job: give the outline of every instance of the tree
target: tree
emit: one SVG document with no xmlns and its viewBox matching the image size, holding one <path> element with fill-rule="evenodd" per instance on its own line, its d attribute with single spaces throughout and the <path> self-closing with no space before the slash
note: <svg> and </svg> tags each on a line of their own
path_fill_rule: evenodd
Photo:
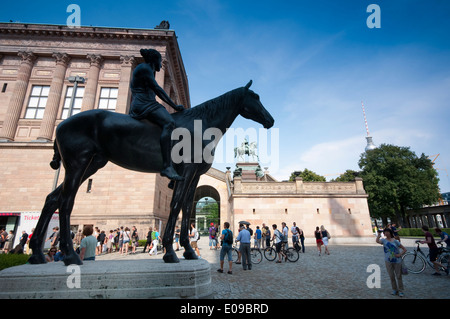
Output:
<svg viewBox="0 0 450 319">
<path fill-rule="evenodd" d="M 303 181 L 308 182 L 315 182 L 313 181 L 325 182 L 326 180 L 324 176 L 321 176 L 312 171 L 306 169 L 303 171 L 296 171 L 292 172 L 290 177 L 289 180 L 290 181 L 295 181 L 295 178 L 298 177 L 302 177 Z"/>
<path fill-rule="evenodd" d="M 419 157 L 407 147 L 402 147 L 386 144 L 382 144 L 380 147 L 366 152 L 361 155 L 359 162 L 359 166 L 362 170 L 360 176 L 363 178 L 365 189 L 369 196 L 368 201 L 372 217 L 381 218 L 385 224 L 388 217 L 395 220 L 404 227 L 410 227 L 409 223 L 406 217 L 406 210 L 410 208 L 414 209 L 433 204 L 437 202 L 439 198 L 438 175 L 431 161 L 423 154 Z"/>
<path fill-rule="evenodd" d="M 334 179 L 331 181 L 338 182 L 351 182 L 355 181 L 355 177 L 359 176 L 360 173 L 352 170 L 346 170 L 345 172 L 335 179 Z"/>
<path fill-rule="evenodd" d="M 212 203 L 209 203 L 206 205 L 202 207 L 201 212 L 206 214 L 206 217 L 205 215 L 207 225 L 210 225 L 211 221 L 213 223 L 218 223 L 219 219 L 219 209 L 217 201 Z"/>
</svg>

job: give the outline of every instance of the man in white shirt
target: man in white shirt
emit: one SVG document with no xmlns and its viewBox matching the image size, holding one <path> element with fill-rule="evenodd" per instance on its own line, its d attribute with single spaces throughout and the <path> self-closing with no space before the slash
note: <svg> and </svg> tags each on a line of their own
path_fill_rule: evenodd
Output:
<svg viewBox="0 0 450 319">
<path fill-rule="evenodd" d="M 198 256 L 200 257 L 200 254 L 197 243 L 198 239 L 198 232 L 194 226 L 195 226 L 195 223 L 191 223 L 191 228 L 189 236 L 190 238 L 190 243 L 191 247 L 195 250 Z"/>
<path fill-rule="evenodd" d="M 284 237 L 284 241 L 283 242 L 285 246 L 285 249 L 289 248 L 288 247 L 288 236 L 289 230 L 285 222 L 282 222 L 282 232 Z"/>
<path fill-rule="evenodd" d="M 281 252 L 282 244 L 283 244 L 281 238 L 281 232 L 277 229 L 277 225 L 275 224 L 272 225 L 273 231 L 273 238 L 272 238 L 275 243 L 275 248 L 276 252 L 278 255 L 278 261 L 275 263 L 281 263 L 281 258 L 282 254 L 285 258 L 285 255 Z"/>
<path fill-rule="evenodd" d="M 293 244 L 294 248 L 297 242 L 298 245 L 299 239 L 299 235 L 297 229 L 296 222 L 293 222 L 293 226 L 291 227 L 292 239 Z"/>
</svg>

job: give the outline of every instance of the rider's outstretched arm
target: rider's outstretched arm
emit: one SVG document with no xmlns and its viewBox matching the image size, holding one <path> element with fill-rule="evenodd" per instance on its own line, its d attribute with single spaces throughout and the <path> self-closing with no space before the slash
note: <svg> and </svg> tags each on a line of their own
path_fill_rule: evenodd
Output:
<svg viewBox="0 0 450 319">
<path fill-rule="evenodd" d="M 170 106 L 177 111 L 181 111 L 185 108 L 181 105 L 176 105 L 163 89 L 162 89 L 156 81 L 154 77 L 150 77 L 149 82 L 149 86 L 150 84 L 151 88 L 159 98 Z"/>
</svg>

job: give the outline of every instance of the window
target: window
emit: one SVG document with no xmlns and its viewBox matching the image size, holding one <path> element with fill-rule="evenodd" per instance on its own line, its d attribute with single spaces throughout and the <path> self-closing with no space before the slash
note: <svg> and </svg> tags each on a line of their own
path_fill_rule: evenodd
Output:
<svg viewBox="0 0 450 319">
<path fill-rule="evenodd" d="M 71 104 L 72 100 L 74 87 L 72 86 L 67 88 L 62 115 L 60 119 L 67 119 L 67 118 L 80 112 L 81 110 L 82 103 L 84 92 L 85 87 L 77 87 L 74 98 L 72 110 L 70 111 Z"/>
<path fill-rule="evenodd" d="M 117 99 L 118 95 L 118 88 L 101 88 L 100 96 L 99 101 L 99 109 L 102 109 L 114 111 L 116 108 Z"/>
<path fill-rule="evenodd" d="M 27 119 L 42 119 L 49 94 L 50 86 L 33 85 L 30 96 L 26 110 L 25 117 Z"/>
</svg>

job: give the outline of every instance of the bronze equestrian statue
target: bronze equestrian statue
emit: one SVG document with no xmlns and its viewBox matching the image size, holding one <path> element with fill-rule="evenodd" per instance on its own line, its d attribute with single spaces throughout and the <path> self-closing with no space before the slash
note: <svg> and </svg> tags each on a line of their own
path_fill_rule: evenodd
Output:
<svg viewBox="0 0 450 319">
<path fill-rule="evenodd" d="M 157 123 L 162 127 L 162 131 L 160 141 L 163 159 L 163 169 L 160 174 L 176 181 L 182 179 L 173 168 L 170 154 L 171 152 L 171 136 L 172 132 L 175 127 L 175 123 L 172 117 L 163 105 L 159 104 L 156 100 L 155 95 L 165 102 L 177 111 L 184 111 L 183 105 L 176 105 L 158 84 L 155 78 L 155 72 L 159 72 L 162 66 L 162 58 L 158 51 L 151 49 L 141 49 L 141 54 L 144 58 L 145 62 L 140 64 L 135 68 L 130 85 L 133 98 L 131 104 L 130 111 L 130 115 L 137 120 L 147 119 Z"/>
<path fill-rule="evenodd" d="M 152 111 L 134 112 L 136 104 L 132 104 L 132 116 L 104 110 L 91 110 L 79 113 L 67 119 L 58 125 L 54 145 L 54 156 L 50 166 L 56 170 L 62 162 L 65 169 L 64 181 L 47 196 L 42 212 L 30 242 L 33 253 L 29 260 L 31 264 L 46 263 L 42 250 L 48 225 L 54 212 L 59 210 L 60 228 L 60 248 L 65 255 L 64 265 L 82 264 L 79 255 L 74 251 L 70 231 L 70 217 L 77 192 L 81 184 L 110 161 L 124 168 L 136 171 L 151 173 L 162 173 L 168 166 L 166 145 L 161 145 L 164 126 L 159 123 L 137 120 L 143 118 L 153 120 L 163 117 L 168 119 L 162 110 L 157 107 Z M 202 135 L 209 128 L 219 129 L 222 137 L 238 115 L 257 122 L 268 128 L 273 127 L 274 119 L 261 103 L 258 95 L 249 89 L 252 80 L 244 87 L 238 88 L 197 106 L 170 115 L 169 123 L 174 123 L 174 128 L 182 128 L 190 133 L 191 150 L 195 142 L 194 133 L 195 121 L 202 121 Z M 198 259 L 189 243 L 188 232 L 190 215 L 193 205 L 193 199 L 200 176 L 208 171 L 212 164 L 211 160 L 195 161 L 193 151 L 190 159 L 184 158 L 180 163 L 171 163 L 175 173 L 172 177 L 173 194 L 170 206 L 170 212 L 163 238 L 163 245 L 165 249 L 163 260 L 168 263 L 180 262 L 172 246 L 175 226 L 180 210 L 183 210 L 180 243 L 185 249 L 183 256 L 187 259 Z M 137 66 L 130 86 L 138 94 L 144 94 L 145 88 L 136 85 L 136 78 L 140 71 Z M 219 143 L 212 138 L 201 139 L 202 151 L 213 142 Z M 168 140 L 171 148 L 184 141 Z M 169 103 L 174 109 L 181 110 L 173 102 Z M 146 98 L 138 100 L 144 104 Z M 214 147 L 210 153 L 214 155 Z M 157 65 L 153 70 L 157 72 Z"/>
</svg>

